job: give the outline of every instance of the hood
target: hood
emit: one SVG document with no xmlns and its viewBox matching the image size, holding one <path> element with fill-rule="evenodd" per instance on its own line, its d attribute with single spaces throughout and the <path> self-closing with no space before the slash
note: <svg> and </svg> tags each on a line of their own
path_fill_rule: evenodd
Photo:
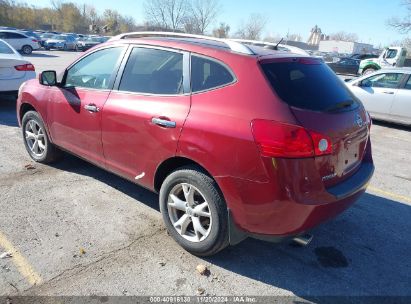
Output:
<svg viewBox="0 0 411 304">
<path fill-rule="evenodd" d="M 53 39 L 49 39 L 45 41 L 47 42 L 45 43 L 53 43 L 66 42 L 63 40 Z"/>
</svg>

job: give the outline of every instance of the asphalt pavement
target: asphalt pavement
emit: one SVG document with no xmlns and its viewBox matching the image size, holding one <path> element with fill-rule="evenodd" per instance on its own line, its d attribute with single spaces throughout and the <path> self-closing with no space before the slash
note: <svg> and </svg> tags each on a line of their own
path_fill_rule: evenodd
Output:
<svg viewBox="0 0 411 304">
<path fill-rule="evenodd" d="M 70 155 L 65 155 L 63 160 L 50 166 L 34 163 L 25 151 L 15 112 L 15 101 L 0 97 L 0 252 L 13 251 L 13 257 L 0 258 L 0 296 L 21 295 L 63 295 L 67 296 L 90 295 L 108 296 L 131 295 L 200 295 L 297 296 L 299 301 L 326 302 L 321 296 L 411 296 L 411 163 L 411 128 L 375 122 L 372 128 L 372 141 L 376 171 L 367 193 L 351 208 L 338 217 L 313 230 L 314 238 L 309 246 L 300 249 L 287 243 L 275 244 L 249 239 L 210 258 L 198 258 L 184 251 L 167 235 L 159 212 L 157 195 Z M 39 71 L 50 69 L 61 71 L 81 53 L 52 51 L 35 53 L 29 57 Z M 200 275 L 195 268 L 200 264 L 207 266 L 210 272 L 208 276 Z"/>
</svg>

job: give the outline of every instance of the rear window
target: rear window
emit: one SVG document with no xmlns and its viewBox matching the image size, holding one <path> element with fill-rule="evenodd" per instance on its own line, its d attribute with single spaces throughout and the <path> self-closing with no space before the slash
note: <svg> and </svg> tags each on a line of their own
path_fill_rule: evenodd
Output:
<svg viewBox="0 0 411 304">
<path fill-rule="evenodd" d="M 13 50 L 7 45 L 4 42 L 0 41 L 0 54 L 14 54 Z"/>
<path fill-rule="evenodd" d="M 327 65 L 322 63 L 314 64 L 308 64 L 297 62 L 276 62 L 262 64 L 262 68 L 271 85 L 279 97 L 285 102 L 291 106 L 316 111 L 322 111 L 330 109 L 341 103 L 352 102 L 353 106 L 357 106 L 355 98 L 349 91 L 344 84 Z"/>
</svg>

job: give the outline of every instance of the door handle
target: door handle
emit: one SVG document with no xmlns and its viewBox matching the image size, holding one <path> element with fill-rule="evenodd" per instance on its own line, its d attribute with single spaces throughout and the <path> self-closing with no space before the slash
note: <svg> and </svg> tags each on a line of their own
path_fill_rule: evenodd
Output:
<svg viewBox="0 0 411 304">
<path fill-rule="evenodd" d="M 393 95 L 394 93 L 395 92 L 385 91 L 382 93 L 386 94 Z"/>
<path fill-rule="evenodd" d="M 162 127 L 169 128 L 175 128 L 176 126 L 176 122 L 160 118 L 152 118 L 152 123 L 158 125 Z"/>
<path fill-rule="evenodd" d="M 95 112 L 99 112 L 100 109 L 95 105 L 93 104 L 87 104 L 89 105 L 85 105 L 84 108 L 85 109 L 90 112 L 97 113 Z"/>
</svg>

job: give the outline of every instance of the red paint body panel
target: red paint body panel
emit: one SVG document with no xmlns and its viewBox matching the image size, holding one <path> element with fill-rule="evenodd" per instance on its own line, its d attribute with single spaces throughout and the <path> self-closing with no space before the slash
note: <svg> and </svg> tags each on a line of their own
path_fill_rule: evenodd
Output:
<svg viewBox="0 0 411 304">
<path fill-rule="evenodd" d="M 126 93 L 112 92 L 104 107 L 103 112 L 102 139 L 107 168 L 133 181 L 137 175 L 145 174 L 138 181 L 141 185 L 153 189 L 153 183 L 155 171 L 159 164 L 165 160 L 175 156 L 179 137 L 190 108 L 190 96 L 154 96 Z M 176 122 L 176 128 L 166 128 L 153 124 L 151 120 L 158 117 Z"/>
<path fill-rule="evenodd" d="M 354 128 L 354 121 L 357 112 L 365 122 L 365 113 L 361 106 L 357 111 L 335 114 L 293 109 L 276 95 L 261 70 L 259 59 L 290 58 L 290 53 L 274 52 L 270 55 L 242 55 L 219 48 L 172 40 L 140 39 L 136 40 L 123 40 L 106 44 L 141 44 L 173 48 L 207 56 L 224 62 L 236 75 L 236 82 L 214 90 L 178 96 L 143 95 L 113 91 L 87 91 L 79 89 L 73 92 L 56 87 L 43 87 L 36 81 L 28 82 L 19 96 L 16 108 L 20 109 L 22 103 L 30 103 L 45 120 L 52 142 L 133 181 L 154 191 L 154 179 L 157 169 L 162 162 L 175 156 L 187 158 L 204 167 L 217 182 L 232 213 L 235 223 L 242 229 L 251 233 L 280 236 L 295 235 L 307 230 L 337 215 L 354 203 L 365 190 L 366 183 L 343 198 L 337 198 L 328 191 L 330 187 L 340 184 L 354 176 L 362 163 L 372 163 L 371 146 L 368 127 Z M 262 157 L 252 135 L 251 122 L 255 118 L 297 125 L 329 136 L 333 142 L 333 154 L 301 159 Z M 176 128 L 164 128 L 152 123 L 151 118 L 159 117 L 176 122 Z M 92 114 L 83 109 L 83 104 L 91 102 L 100 107 L 101 112 Z M 323 179 L 332 172 L 336 173 L 335 178 Z M 77 139 L 78 146 L 71 145 Z"/>
</svg>

